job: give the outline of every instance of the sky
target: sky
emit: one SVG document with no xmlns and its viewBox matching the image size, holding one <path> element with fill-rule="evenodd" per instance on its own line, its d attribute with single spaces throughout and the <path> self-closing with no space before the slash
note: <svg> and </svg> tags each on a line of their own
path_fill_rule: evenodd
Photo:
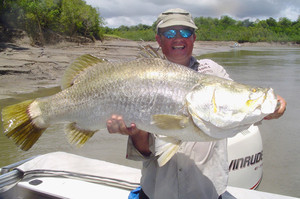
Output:
<svg viewBox="0 0 300 199">
<path fill-rule="evenodd" d="M 236 20 L 242 20 L 249 19 L 254 22 L 257 19 L 263 20 L 271 17 L 277 20 L 281 17 L 286 17 L 292 21 L 296 21 L 300 15 L 300 0 L 85 0 L 87 4 L 99 9 L 100 16 L 104 18 L 106 24 L 104 25 L 112 28 L 116 28 L 122 25 L 131 26 L 141 24 L 152 25 L 160 13 L 171 8 L 181 8 L 189 11 L 193 17 L 201 17 L 199 16 L 218 18 L 225 15 L 229 16 Z"/>
</svg>

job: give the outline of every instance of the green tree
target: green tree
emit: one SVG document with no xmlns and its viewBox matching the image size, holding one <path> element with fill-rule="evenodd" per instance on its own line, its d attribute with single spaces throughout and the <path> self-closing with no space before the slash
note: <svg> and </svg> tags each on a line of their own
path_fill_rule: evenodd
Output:
<svg viewBox="0 0 300 199">
<path fill-rule="evenodd" d="M 230 17 L 228 16 L 222 16 L 220 20 L 220 25 L 224 27 L 222 28 L 227 28 L 236 24 L 236 21 Z"/>
<path fill-rule="evenodd" d="M 4 24 L 6 23 L 12 27 L 17 27 L 25 30 L 31 37 L 34 43 L 43 44 L 52 40 L 50 35 L 61 34 L 69 36 L 83 36 L 88 37 L 94 40 L 102 38 L 102 32 L 101 28 L 104 23 L 98 10 L 88 5 L 82 0 L 17 0 L 19 1 L 8 0 L 4 1 L 2 0 L 0 4 L 1 13 L 0 14 L 0 23 Z"/>
<path fill-rule="evenodd" d="M 18 0 L 18 6 L 20 6 L 19 15 L 19 19 L 17 24 L 22 26 L 33 39 L 37 42 L 44 44 L 45 42 L 44 32 L 51 28 L 56 28 L 56 22 L 59 18 L 60 13 L 59 6 L 60 1 L 58 0 Z"/>
<path fill-rule="evenodd" d="M 95 37 L 99 40 L 101 36 L 100 33 L 100 28 L 104 23 L 103 19 L 100 17 L 99 13 L 96 9 L 92 7 L 87 5 L 84 1 L 80 0 L 63 0 L 61 11 L 60 22 L 62 25 L 62 32 L 66 33 L 68 35 L 73 36 L 79 33 L 84 36 Z"/>
<path fill-rule="evenodd" d="M 266 24 L 267 23 L 269 27 L 276 27 L 277 25 L 277 23 L 275 19 L 271 17 L 270 18 L 266 20 Z"/>
</svg>

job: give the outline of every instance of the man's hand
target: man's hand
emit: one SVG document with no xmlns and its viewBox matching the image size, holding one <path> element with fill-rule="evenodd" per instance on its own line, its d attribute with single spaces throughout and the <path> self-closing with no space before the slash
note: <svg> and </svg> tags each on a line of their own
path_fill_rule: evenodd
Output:
<svg viewBox="0 0 300 199">
<path fill-rule="evenodd" d="M 122 116 L 116 115 L 112 115 L 110 119 L 106 121 L 107 128 L 109 132 L 109 133 L 113 134 L 114 133 L 119 133 L 119 134 L 132 136 L 138 133 L 139 133 L 140 130 L 138 129 L 134 123 L 131 123 L 130 127 L 127 127 L 123 120 Z"/>
<path fill-rule="evenodd" d="M 277 95 L 277 99 L 280 104 L 280 107 L 279 108 L 275 110 L 275 112 L 269 115 L 264 118 L 266 120 L 276 119 L 282 116 L 284 113 L 285 112 L 287 103 L 286 102 L 281 96 Z"/>
<path fill-rule="evenodd" d="M 112 134 L 117 133 L 124 135 L 127 135 L 131 137 L 133 144 L 138 151 L 145 156 L 150 156 L 151 152 L 149 148 L 149 133 L 145 131 L 141 130 L 137 128 L 135 123 L 131 123 L 130 127 L 127 127 L 121 115 L 112 115 L 111 117 L 106 123 L 108 131 Z"/>
</svg>

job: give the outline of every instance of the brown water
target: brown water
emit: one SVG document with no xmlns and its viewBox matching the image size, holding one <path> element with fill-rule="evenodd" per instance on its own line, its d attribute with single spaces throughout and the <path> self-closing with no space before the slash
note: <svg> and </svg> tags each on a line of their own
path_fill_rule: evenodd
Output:
<svg viewBox="0 0 300 199">
<path fill-rule="evenodd" d="M 259 190 L 298 197 L 300 197 L 300 147 L 298 147 L 300 142 L 300 125 L 299 118 L 300 106 L 298 102 L 300 97 L 300 48 L 244 48 L 242 47 L 229 52 L 209 54 L 200 57 L 212 59 L 224 67 L 233 79 L 239 82 L 256 85 L 273 87 L 277 93 L 286 99 L 288 103 L 288 108 L 284 116 L 278 120 L 268 121 L 264 121 L 260 129 L 262 133 L 264 148 L 264 175 Z M 136 167 L 141 167 L 140 163 L 130 161 L 125 159 L 125 155 L 127 140 L 126 136 L 97 133 L 84 147 L 79 149 L 68 144 L 65 138 L 62 125 L 57 125 L 49 128 L 32 149 L 26 152 L 20 150 L 0 132 L 0 167 L 35 155 L 58 151 L 63 151 L 125 165 Z M 23 95 L 14 96 L 10 99 L 0 100 L 0 108 L 18 102 L 28 99 L 49 95 L 59 91 L 59 87 L 50 89 L 44 89 L 37 92 Z M 2 133 L 2 124 L 0 130 Z"/>
</svg>

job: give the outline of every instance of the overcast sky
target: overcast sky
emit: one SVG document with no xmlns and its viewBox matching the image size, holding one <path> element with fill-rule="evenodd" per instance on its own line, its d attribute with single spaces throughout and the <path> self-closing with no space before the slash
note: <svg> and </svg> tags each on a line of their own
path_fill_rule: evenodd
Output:
<svg viewBox="0 0 300 199">
<path fill-rule="evenodd" d="M 270 16 L 277 20 L 281 17 L 286 17 L 293 21 L 297 20 L 300 13 L 300 0 L 85 0 L 88 4 L 99 9 L 101 17 L 105 18 L 106 26 L 113 28 L 123 25 L 130 26 L 140 24 L 152 25 L 160 13 L 171 8 L 182 8 L 190 11 L 193 17 L 197 17 L 201 16 L 218 18 L 223 15 L 227 15 L 237 20 L 249 19 L 253 21 L 256 19 L 268 19 Z"/>
</svg>

